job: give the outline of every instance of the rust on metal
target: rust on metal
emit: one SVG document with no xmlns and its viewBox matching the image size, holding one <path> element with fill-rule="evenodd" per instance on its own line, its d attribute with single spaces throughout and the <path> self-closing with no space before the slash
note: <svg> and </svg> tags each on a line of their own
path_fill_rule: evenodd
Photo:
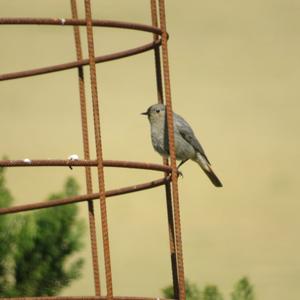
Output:
<svg viewBox="0 0 300 300">
<path fill-rule="evenodd" d="M 0 81 L 10 80 L 15 79 L 33 76 L 51 73 L 59 71 L 68 70 L 70 69 L 88 65 L 90 60 L 84 58 L 83 60 L 66 63 L 45 67 L 29 70 L 14 72 L 12 73 L 0 74 Z M 95 57 L 95 63 L 101 63 L 111 61 L 118 59 L 127 57 L 145 52 L 151 50 L 155 47 L 161 45 L 161 40 L 157 40 L 159 41 L 149 43 L 142 46 L 122 51 L 107 55 L 99 56 Z"/>
<path fill-rule="evenodd" d="M 101 223 L 104 257 L 105 273 L 106 283 L 106 291 L 108 300 L 112 300 L 113 296 L 112 274 L 111 267 L 110 249 L 109 240 L 108 225 L 106 204 L 105 187 L 102 146 L 101 135 L 100 122 L 99 105 L 98 96 L 97 79 L 94 44 L 93 31 L 92 17 L 91 4 L 90 0 L 85 0 L 84 3 L 85 9 L 86 23 L 86 27 L 88 46 L 89 61 L 90 77 L 92 98 L 93 110 L 94 128 L 96 147 L 98 177 L 99 196 L 100 200 Z"/>
<path fill-rule="evenodd" d="M 168 56 L 167 31 L 166 29 L 165 0 L 158 0 L 159 5 L 160 25 L 162 32 L 162 51 L 163 69 L 165 92 L 167 122 L 169 142 L 170 156 L 172 172 L 172 189 L 173 201 L 174 219 L 175 241 L 177 264 L 179 296 L 179 300 L 185 300 L 186 297 L 185 292 L 184 269 L 183 260 L 182 246 L 181 233 L 180 212 L 179 197 L 177 177 L 177 171 L 175 150 L 173 117 L 171 95 L 170 76 Z"/>
<path fill-rule="evenodd" d="M 158 103 L 163 103 L 163 85 L 161 67 L 161 62 L 159 45 L 157 45 L 154 49 L 155 67 L 156 73 L 156 77 L 157 93 Z M 150 0 L 151 12 L 152 26 L 156 28 L 158 28 L 158 20 L 157 11 L 156 0 Z M 154 43 L 158 44 L 159 40 L 159 35 L 156 33 L 153 34 L 153 39 Z"/>
<path fill-rule="evenodd" d="M 86 26 L 87 24 L 86 19 L 71 19 L 65 18 L 67 19 L 57 18 L 0 18 L 0 25 L 59 25 L 68 26 L 66 25 L 73 26 Z M 125 22 L 110 20 L 97 20 L 93 19 L 92 22 L 92 26 L 97 27 L 104 27 L 125 29 L 138 30 L 152 33 L 161 34 L 161 30 L 155 27 L 143 24 L 129 22 Z"/>
<path fill-rule="evenodd" d="M 21 212 L 38 209 L 46 208 L 75 203 L 86 201 L 99 199 L 99 193 L 94 193 L 90 194 L 82 195 L 78 196 L 74 196 L 62 199 L 54 199 L 50 201 L 46 201 L 28 204 L 15 206 L 6 208 L 0 208 L 0 215 Z M 109 197 L 117 196 L 134 192 L 136 192 L 160 186 L 171 180 L 171 176 L 167 177 L 163 177 L 163 178 L 144 183 L 126 187 L 110 190 L 105 192 L 105 196 L 108 198 Z"/>
<path fill-rule="evenodd" d="M 179 286 L 177 266 L 177 259 L 175 243 L 174 220 L 173 211 L 172 198 L 170 182 L 168 181 L 165 185 L 166 204 L 167 210 L 168 225 L 169 241 L 170 255 L 172 276 L 173 288 L 174 295 L 175 299 L 179 299 Z M 161 63 L 160 48 L 155 46 L 154 50 L 155 66 L 156 75 L 157 95 L 158 103 L 163 103 L 163 87 L 162 74 Z M 156 27 L 160 26 L 158 24 L 157 5 L 156 0 L 150 0 L 151 12 L 152 26 Z M 168 158 L 163 158 L 163 163 L 165 166 L 169 166 Z M 157 41 L 158 37 L 158 34 L 153 34 L 154 41 Z M 165 172 L 165 176 L 169 176 L 169 174 Z"/>
<path fill-rule="evenodd" d="M 77 167 L 93 166 L 96 167 L 97 165 L 97 160 L 58 160 L 60 159 L 54 160 L 49 159 L 43 160 L 29 160 L 25 159 L 23 160 L 0 160 L 0 167 L 65 167 L 70 167 L 68 166 Z M 165 172 L 171 173 L 171 167 L 158 164 L 141 162 L 125 161 L 108 160 L 104 160 L 102 164 L 106 167 L 111 167 L 139 169 L 150 170 Z"/>
<path fill-rule="evenodd" d="M 80 60 L 56 65 L 39 68 L 28 70 L 9 73 L 4 74 L 0 74 L 0 81 L 9 80 L 45 74 L 85 66 L 89 64 L 89 59 L 81 59 Z M 0 18 L 0 25 L 50 25 L 65 25 L 82 26 L 86 25 L 86 20 L 70 19 L 57 19 L 25 18 Z M 95 63 L 101 63 L 127 57 L 148 51 L 160 46 L 162 41 L 158 39 L 154 42 L 148 43 L 144 45 L 127 50 L 121 51 L 114 53 L 95 57 Z M 152 26 L 134 23 L 123 22 L 107 20 L 92 20 L 93 26 L 104 27 L 119 28 L 143 31 L 152 33 L 157 35 L 161 35 L 161 29 Z"/>
<path fill-rule="evenodd" d="M 24 300 L 107 300 L 107 297 L 103 296 L 99 297 L 100 296 L 56 296 L 48 297 L 50 296 L 47 296 L 43 297 L 27 297 L 7 298 L 2 298 L 0 299 L 7 300 L 15 299 Z M 113 300 L 159 300 L 176 300 L 174 299 L 160 298 L 146 297 L 126 296 L 115 296 L 114 295 Z"/>
<path fill-rule="evenodd" d="M 106 202 L 107 198 L 153 188 L 164 185 L 165 189 L 168 223 L 170 251 L 174 292 L 174 299 L 185 300 L 184 275 L 181 234 L 178 187 L 178 171 L 176 167 L 170 81 L 168 55 L 165 7 L 164 0 L 158 0 L 159 12 L 159 21 L 157 9 L 157 0 L 150 0 L 151 10 L 152 26 L 141 24 L 108 20 L 92 20 L 92 13 L 90 0 L 84 0 L 85 19 L 78 19 L 76 0 L 70 0 L 72 14 L 72 18 L 0 18 L 0 25 L 39 25 L 62 26 L 73 26 L 76 51 L 76 61 L 34 69 L 4 74 L 0 74 L 0 81 L 21 78 L 77 68 L 78 74 L 84 159 L 53 159 L 41 160 L 37 159 L 11 160 L 0 160 L 0 167 L 84 167 L 86 178 L 86 194 L 82 195 L 21 205 L 5 208 L 0 208 L 0 215 L 9 214 L 53 207 L 87 201 L 89 217 L 91 246 L 93 264 L 95 291 L 95 296 L 71 297 L 32 297 L 2 298 L 3 299 L 46 300 L 132 300 L 153 300 L 158 298 L 142 297 L 125 297 L 113 296 L 112 274 L 110 256 Z M 167 159 L 163 159 L 163 165 L 140 162 L 103 160 L 97 83 L 96 68 L 96 63 L 106 62 L 142 53 L 150 50 L 154 50 L 157 93 L 158 103 L 166 102 L 171 167 Z M 135 30 L 153 33 L 153 42 L 138 47 L 110 54 L 95 57 L 93 34 L 93 27 L 103 27 Z M 164 177 L 147 182 L 106 191 L 104 179 L 104 167 L 142 169 L 163 172 Z M 92 96 L 94 129 L 96 149 L 96 161 L 90 158 L 84 74 L 84 66 L 89 66 Z M 105 269 L 106 296 L 101 296 L 94 209 L 94 201 L 100 204 L 102 237 Z M 88 45 L 88 59 L 83 59 L 79 27 L 83 25 L 86 29 Z M 98 184 L 99 192 L 93 192 L 91 167 L 97 167 L 98 173 Z M 172 300 L 161 298 L 161 300 Z"/>
<path fill-rule="evenodd" d="M 88 199 L 88 212 L 90 235 L 91 246 L 92 260 L 95 295 L 100 297 L 101 293 L 100 276 L 98 258 L 97 240 L 96 233 L 96 225 L 94 209 L 93 201 Z M 85 88 L 84 73 L 83 66 L 78 66 L 78 78 L 80 101 L 81 118 L 84 159 L 89 160 L 90 159 L 89 140 L 88 128 L 87 113 L 86 101 Z M 79 26 L 74 25 L 73 28 L 75 44 L 76 51 L 77 61 L 81 61 L 83 59 L 81 41 Z M 93 194 L 92 180 L 91 167 L 86 166 L 85 169 L 86 186 L 87 194 Z M 71 10 L 72 14 L 72 18 L 78 20 L 78 16 L 77 5 L 76 0 L 70 0 Z"/>
</svg>

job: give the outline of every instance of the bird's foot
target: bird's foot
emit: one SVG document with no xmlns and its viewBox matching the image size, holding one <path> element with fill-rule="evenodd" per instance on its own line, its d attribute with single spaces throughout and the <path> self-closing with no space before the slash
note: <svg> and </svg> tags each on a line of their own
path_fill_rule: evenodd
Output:
<svg viewBox="0 0 300 300">
<path fill-rule="evenodd" d="M 183 179 L 184 176 L 182 172 L 177 169 L 177 177 L 182 177 Z"/>
</svg>

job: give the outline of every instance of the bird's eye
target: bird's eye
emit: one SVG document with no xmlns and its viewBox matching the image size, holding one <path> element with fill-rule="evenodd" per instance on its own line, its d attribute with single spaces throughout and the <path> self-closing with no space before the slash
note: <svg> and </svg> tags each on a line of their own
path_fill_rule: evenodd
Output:
<svg viewBox="0 0 300 300">
<path fill-rule="evenodd" d="M 157 108 L 156 113 L 159 113 L 161 111 L 158 109 Z"/>
</svg>

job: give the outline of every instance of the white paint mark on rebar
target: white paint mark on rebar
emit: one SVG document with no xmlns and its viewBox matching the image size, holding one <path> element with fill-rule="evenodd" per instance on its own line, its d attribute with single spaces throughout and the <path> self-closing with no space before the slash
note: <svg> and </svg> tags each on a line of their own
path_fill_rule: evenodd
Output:
<svg viewBox="0 0 300 300">
<path fill-rule="evenodd" d="M 77 154 L 73 154 L 69 156 L 68 159 L 69 160 L 73 161 L 78 160 L 79 160 L 79 156 Z"/>
</svg>

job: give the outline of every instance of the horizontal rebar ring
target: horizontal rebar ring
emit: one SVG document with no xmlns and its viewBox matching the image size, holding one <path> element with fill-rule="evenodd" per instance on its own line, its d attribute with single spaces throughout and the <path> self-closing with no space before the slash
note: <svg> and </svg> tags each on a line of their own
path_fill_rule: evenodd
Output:
<svg viewBox="0 0 300 300">
<path fill-rule="evenodd" d="M 26 297 L 6 298 L 1 298 L 1 300 L 28 300 L 105 300 L 108 298 L 105 296 L 51 296 L 47 296 L 43 297 Z M 113 300 L 175 300 L 173 299 L 160 298 L 148 297 L 142 297 L 132 296 L 134 297 L 126 296 L 115 296 L 114 295 Z"/>
<path fill-rule="evenodd" d="M 75 61 L 56 65 L 39 68 L 4 74 L 0 74 L 0 81 L 15 79 L 38 75 L 60 71 L 75 68 L 89 64 L 89 59 L 82 59 L 84 60 Z M 49 25 L 86 26 L 86 20 L 80 19 L 62 19 L 54 18 L 56 19 L 44 18 L 0 18 L 0 25 Z M 135 23 L 123 22 L 108 20 L 93 20 L 93 26 L 98 27 L 103 27 L 127 29 L 148 32 L 160 35 L 162 34 L 161 30 L 153 26 Z M 161 39 L 159 39 L 150 43 L 134 48 L 106 55 L 95 57 L 95 62 L 100 63 L 114 60 L 142 53 L 153 49 L 161 45 Z"/>
<path fill-rule="evenodd" d="M 32 210 L 52 207 L 64 205 L 86 201 L 99 199 L 99 193 L 88 194 L 84 195 L 69 197 L 61 199 L 55 199 L 48 201 L 39 202 L 30 204 L 21 205 L 5 208 L 0 208 L 0 215 L 9 214 L 27 211 Z M 125 187 L 117 189 L 106 191 L 105 194 L 106 198 L 119 195 L 140 191 L 160 186 L 166 183 L 171 181 L 170 175 L 159 179 L 144 183 L 132 186 Z"/>
<path fill-rule="evenodd" d="M 74 19 L 66 18 L 68 19 L 60 18 L 0 18 L 0 25 L 58 25 L 81 26 L 86 26 L 86 19 Z M 143 31 L 157 34 L 161 35 L 162 31 L 158 28 L 153 26 L 136 23 L 116 21 L 112 20 L 93 20 L 91 24 L 95 27 L 102 27 L 119 28 L 135 30 Z"/>
<path fill-rule="evenodd" d="M 61 160 L 57 159 L 37 160 L 23 159 L 25 160 L 0 160 L 0 167 L 50 167 L 48 166 L 55 167 L 60 167 L 64 166 L 69 167 L 84 167 L 82 166 L 97 167 L 97 160 Z M 172 169 L 168 166 L 158 164 L 138 162 L 126 161 L 104 160 L 102 164 L 106 167 L 112 167 L 129 168 L 150 170 L 166 172 L 167 173 L 171 173 Z"/>
<path fill-rule="evenodd" d="M 156 164 L 136 162 L 104 160 L 102 164 L 106 167 L 110 167 L 129 168 L 151 170 L 165 172 L 168 176 L 148 182 L 116 189 L 110 190 L 105 192 L 105 197 L 110 197 L 130 193 L 152 188 L 160 186 L 171 181 L 170 173 L 172 169 L 168 166 Z M 55 167 L 74 167 L 97 166 L 97 160 L 33 160 L 25 159 L 23 160 L 0 160 L 0 167 Z M 21 212 L 38 209 L 57 206 L 86 201 L 99 199 L 99 193 L 93 193 L 77 196 L 69 197 L 61 199 L 55 199 L 50 201 L 46 201 L 4 208 L 0 208 L 0 215 Z"/>
</svg>

